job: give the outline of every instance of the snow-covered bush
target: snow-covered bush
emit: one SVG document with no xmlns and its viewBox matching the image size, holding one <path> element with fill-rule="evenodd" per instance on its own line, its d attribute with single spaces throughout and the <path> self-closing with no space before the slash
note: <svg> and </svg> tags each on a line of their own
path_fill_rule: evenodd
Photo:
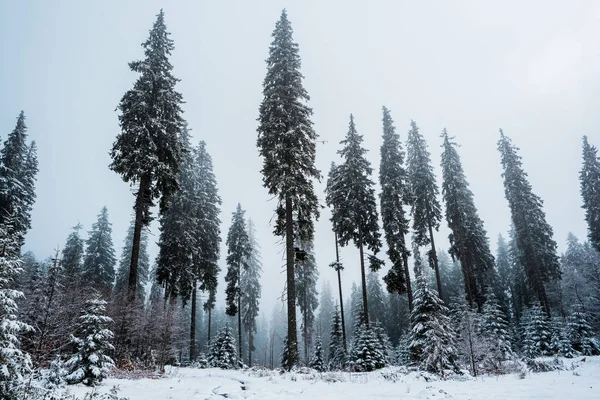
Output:
<svg viewBox="0 0 600 400">
<path fill-rule="evenodd" d="M 104 314 L 106 302 L 100 299 L 96 293 L 94 297 L 86 302 L 86 306 L 78 320 L 76 331 L 79 337 L 72 335 L 71 339 L 76 351 L 65 364 L 68 369 L 66 380 L 69 384 L 82 383 L 89 386 L 93 386 L 101 381 L 108 376 L 110 370 L 114 365 L 113 359 L 106 353 L 115 349 L 110 341 L 115 335 L 105 326 L 113 320 Z"/>
<path fill-rule="evenodd" d="M 66 383 L 65 376 L 67 375 L 67 371 L 62 360 L 58 357 L 52 361 L 47 369 L 40 370 L 40 380 L 44 387 L 48 389 L 53 389 L 61 387 Z"/>
</svg>

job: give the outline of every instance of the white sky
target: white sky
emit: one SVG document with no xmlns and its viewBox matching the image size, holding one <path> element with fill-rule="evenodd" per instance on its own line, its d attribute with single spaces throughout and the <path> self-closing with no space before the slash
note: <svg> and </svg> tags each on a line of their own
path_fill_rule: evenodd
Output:
<svg viewBox="0 0 600 400">
<path fill-rule="evenodd" d="M 600 145 L 599 124 L 600 4 L 593 1 L 447 1 L 259 1 L 112 1 L 94 2 L 40 1 L 0 2 L 0 135 L 3 141 L 13 128 L 19 111 L 25 109 L 30 137 L 38 142 L 40 166 L 32 228 L 25 247 L 43 259 L 63 245 L 71 227 L 80 221 L 88 231 L 103 205 L 108 207 L 114 230 L 114 242 L 120 252 L 134 201 L 129 187 L 109 168 L 109 150 L 119 130 L 115 106 L 137 76 L 129 71 L 127 62 L 143 57 L 142 46 L 161 6 L 176 47 L 172 59 L 185 101 L 184 110 L 195 140 L 205 140 L 212 156 L 222 199 L 222 232 L 225 237 L 236 202 L 240 202 L 256 225 L 263 252 L 263 310 L 269 313 L 283 287 L 281 247 L 271 233 L 270 222 L 275 204 L 262 186 L 260 171 L 262 163 L 255 146 L 258 111 L 271 33 L 283 7 L 287 7 L 303 62 L 302 69 L 314 112 L 315 129 L 325 143 L 318 145 L 317 162 L 325 177 L 347 130 L 348 116 L 352 111 L 377 175 L 381 137 L 381 105 L 389 107 L 404 142 L 411 118 L 415 120 L 429 143 L 438 178 L 442 127 L 455 135 L 480 214 L 495 248 L 497 234 L 508 230 L 510 216 L 502 187 L 500 160 L 496 147 L 499 127 L 518 144 L 535 193 L 544 199 L 548 221 L 555 229 L 555 238 L 562 249 L 569 230 L 582 239 L 586 232 L 578 185 L 581 136 L 587 134 L 593 144 Z M 335 283 L 334 271 L 327 266 L 335 254 L 327 209 L 317 225 L 315 248 L 322 278 Z M 346 295 L 352 280 L 359 281 L 358 251 L 349 247 L 342 252 Z M 445 221 L 436 241 L 441 248 L 447 247 Z M 325 181 L 316 187 L 323 204 Z M 152 226 L 153 242 L 159 237 L 156 224 Z M 153 244 L 151 258 L 157 253 Z"/>
</svg>

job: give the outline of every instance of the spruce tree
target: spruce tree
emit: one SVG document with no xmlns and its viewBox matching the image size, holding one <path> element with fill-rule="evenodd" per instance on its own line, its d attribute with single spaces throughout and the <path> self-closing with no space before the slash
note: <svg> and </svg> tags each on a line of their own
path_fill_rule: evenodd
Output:
<svg viewBox="0 0 600 400">
<path fill-rule="evenodd" d="M 249 219 L 247 226 L 249 242 L 251 250 L 250 256 L 247 262 L 247 267 L 242 269 L 240 279 L 241 301 L 242 306 L 241 310 L 242 324 L 248 336 L 248 366 L 252 367 L 252 353 L 255 349 L 255 335 L 257 331 L 257 324 L 256 319 L 259 312 L 261 293 L 261 287 L 260 280 L 262 269 L 262 263 L 260 253 L 260 247 L 258 243 L 253 222 Z"/>
<path fill-rule="evenodd" d="M 369 321 L 376 322 L 382 324 L 389 319 L 388 308 L 387 309 L 388 303 L 386 295 L 382 287 L 378 273 L 371 271 L 367 276 L 367 292 L 369 300 Z"/>
<path fill-rule="evenodd" d="M 8 233 L 17 237 L 15 251 L 19 252 L 24 242 L 24 238 L 27 232 L 31 227 L 31 212 L 35 199 L 35 185 L 36 175 L 38 171 L 37 149 L 34 141 L 27 146 L 27 130 L 24 112 L 20 111 L 15 128 L 8 136 L 0 153 L 0 222 L 12 230 Z"/>
<path fill-rule="evenodd" d="M 337 306 L 332 316 L 330 337 L 329 356 L 329 370 L 340 370 L 344 368 L 346 355 L 345 345 L 343 341 L 342 328 L 342 324 L 339 310 Z"/>
<path fill-rule="evenodd" d="M 233 214 L 232 221 L 227 237 L 226 243 L 228 248 L 226 260 L 228 268 L 225 280 L 227 284 L 226 293 L 226 315 L 231 316 L 238 315 L 238 336 L 239 354 L 242 358 L 241 309 L 240 275 L 242 270 L 248 268 L 248 264 L 252 251 L 251 245 L 246 226 L 246 222 L 244 216 L 245 212 L 238 203 L 236 210 Z"/>
<path fill-rule="evenodd" d="M 596 147 L 589 144 L 587 136 L 583 136 L 583 164 L 580 173 L 580 181 L 581 193 L 583 201 L 583 207 L 586 212 L 585 218 L 588 225 L 588 237 L 593 246 L 600 252 L 600 161 Z"/>
<path fill-rule="evenodd" d="M 375 328 L 376 324 L 368 327 L 363 322 L 356 331 L 351 350 L 348 356 L 348 362 L 355 371 L 363 372 L 364 371 L 368 372 L 382 368 L 386 365 L 386 361 L 382 345 Z"/>
<path fill-rule="evenodd" d="M 490 250 L 487 234 L 474 203 L 473 194 L 469 187 L 457 149 L 457 145 L 444 129 L 442 133 L 443 141 L 441 163 L 443 174 L 442 193 L 445 204 L 445 213 L 448 226 L 451 232 L 449 236 L 451 257 L 460 261 L 464 276 L 465 292 L 469 306 L 477 305 L 480 310 L 485 299 L 485 291 L 492 281 L 493 276 L 494 258 Z"/>
<path fill-rule="evenodd" d="M 536 304 L 525 311 L 521 325 L 523 333 L 523 338 L 522 347 L 524 355 L 531 358 L 551 354 L 551 341 L 552 330 L 550 321 L 548 316 L 540 305 Z"/>
<path fill-rule="evenodd" d="M 410 193 L 407 180 L 407 173 L 404 167 L 404 153 L 399 136 L 395 131 L 395 127 L 389 110 L 383 106 L 383 142 L 381 146 L 381 158 L 379 174 L 379 182 L 381 187 L 380 200 L 382 223 L 388 249 L 387 253 L 392 265 L 384 280 L 390 293 L 407 293 L 410 310 L 412 307 L 412 290 L 411 286 L 408 259 L 410 252 L 407 246 L 405 238 L 409 231 L 409 222 L 404 210 L 404 206 L 410 203 Z"/>
<path fill-rule="evenodd" d="M 550 315 L 550 307 L 547 296 L 546 285 L 561 278 L 560 266 L 556 252 L 557 245 L 553 238 L 553 231 L 551 226 L 547 223 L 545 214 L 542 208 L 543 202 L 539 197 L 532 192 L 532 188 L 522 167 L 521 157 L 517 154 L 518 148 L 512 144 L 511 139 L 500 130 L 501 138 L 498 143 L 498 148 L 501 154 L 505 192 L 511 212 L 512 220 L 514 227 L 516 243 L 519 253 L 519 261 L 522 266 L 529 285 L 536 295 L 546 314 Z"/>
<path fill-rule="evenodd" d="M 235 369 L 237 366 L 237 356 L 235 340 L 230 327 L 227 325 L 220 330 L 217 336 L 209 346 L 208 361 L 209 365 L 212 367 L 224 369 Z"/>
<path fill-rule="evenodd" d="M 182 95 L 174 89 L 179 80 L 172 75 L 173 67 L 168 59 L 175 46 L 166 29 L 163 12 L 161 9 L 147 39 L 142 45 L 145 55 L 144 60 L 131 62 L 129 66 L 132 71 L 140 74 L 132 89 L 128 90 L 122 98 L 118 107 L 121 131 L 112 147 L 110 169 L 121 175 L 124 181 L 138 186 L 134 208 L 135 218 L 132 248 L 128 281 L 129 298 L 133 300 L 141 282 L 138 276 L 138 266 L 142 228 L 149 225 L 151 218 L 150 209 L 158 199 L 161 213 L 165 210 L 170 196 L 178 189 L 177 177 L 182 156 L 179 134 L 183 127 L 182 108 Z"/>
<path fill-rule="evenodd" d="M 316 318 L 315 328 L 317 335 L 321 337 L 323 348 L 328 349 L 330 344 L 329 331 L 330 331 L 331 319 L 335 309 L 335 305 L 330 283 L 329 281 L 325 281 L 322 285 L 320 292 L 318 312 Z"/>
<path fill-rule="evenodd" d="M 315 312 L 319 304 L 318 298 L 318 294 L 316 286 L 319 276 L 312 244 L 303 245 L 307 252 L 306 259 L 297 262 L 295 273 L 297 304 L 302 315 L 301 331 L 303 340 L 304 356 L 305 361 L 309 362 L 310 349 L 312 345 L 312 339 L 314 331 Z"/>
<path fill-rule="evenodd" d="M 86 242 L 86 250 L 83 265 L 84 276 L 89 285 L 96 289 L 101 293 L 108 294 L 112 287 L 115 277 L 115 270 L 116 258 L 115 251 L 112 239 L 112 225 L 109 221 L 107 208 L 103 207 L 96 222 L 92 225 L 92 229 L 88 233 L 88 238 Z"/>
<path fill-rule="evenodd" d="M 344 147 L 338 152 L 344 160 L 342 164 L 334 168 L 327 183 L 326 194 L 326 202 L 332 209 L 332 220 L 340 245 L 345 246 L 352 240 L 355 245 L 359 250 L 363 296 L 364 322 L 368 327 L 369 321 L 366 280 L 364 246 L 374 253 L 369 255 L 371 271 L 377 271 L 381 266 L 381 262 L 374 256 L 380 249 L 381 245 L 374 187 L 374 183 L 371 178 L 372 168 L 365 155 L 367 150 L 362 147 L 363 137 L 357 132 L 352 114 L 350 116 L 349 130 L 344 140 L 340 142 Z"/>
<path fill-rule="evenodd" d="M 94 386 L 99 383 L 108 376 L 110 369 L 115 366 L 112 358 L 108 355 L 114 348 L 111 341 L 114 336 L 113 332 L 106 327 L 113 320 L 109 317 L 104 315 L 106 303 L 96 295 L 86 302 L 85 308 L 78 320 L 76 330 L 77 336 L 72 335 L 72 343 L 75 347 L 76 351 L 66 363 L 68 369 L 68 373 L 66 377 L 67 382 L 71 384 L 82 383 L 88 386 Z"/>
<path fill-rule="evenodd" d="M 4 224 L 0 224 L 0 247 L 2 251 L 0 255 L 0 397 L 4 396 L 8 399 L 12 396 L 23 381 L 24 377 L 31 372 L 31 361 L 29 355 L 21 350 L 20 343 L 20 336 L 32 330 L 31 326 L 20 320 L 17 302 L 23 298 L 23 292 L 13 289 L 15 280 L 21 271 L 22 261 L 17 257 L 19 245 L 18 238 L 8 232 L 14 232 L 14 228 L 9 228 Z M 10 219 L 5 221 L 10 224 Z"/>
<path fill-rule="evenodd" d="M 80 236 L 79 231 L 84 228 L 82 226 L 79 222 L 73 229 L 72 233 L 69 234 L 62 252 L 62 260 L 61 262 L 67 282 L 71 282 L 72 283 L 78 280 L 81 276 L 83 272 L 84 241 Z"/>
<path fill-rule="evenodd" d="M 286 237 L 286 282 L 287 292 L 289 356 L 286 367 L 290 369 L 298 360 L 295 305 L 296 301 L 294 268 L 296 255 L 295 244 L 297 237 L 304 243 L 312 240 L 314 228 L 313 220 L 319 217 L 318 201 L 314 190 L 313 181 L 320 178 L 320 173 L 315 164 L 317 134 L 313 129 L 311 120 L 312 110 L 307 104 L 309 97 L 302 84 L 303 76 L 300 71 L 301 63 L 298 44 L 293 41 L 292 28 L 287 16 L 287 11 L 283 10 L 280 19 L 276 24 L 267 62 L 267 73 L 263 83 L 263 100 L 260 105 L 257 147 L 264 160 L 262 171 L 264 185 L 268 190 L 270 195 L 277 196 L 278 202 L 275 235 Z"/>
<path fill-rule="evenodd" d="M 512 268 L 510 260 L 509 247 L 503 236 L 499 233 L 497 241 L 496 264 L 496 276 L 494 282 L 494 288 L 497 295 L 497 299 L 509 318 L 509 320 L 515 307 L 514 302 L 514 272 Z"/>
<path fill-rule="evenodd" d="M 511 346 L 510 332 L 509 329 L 510 327 L 506 317 L 493 291 L 489 288 L 486 294 L 486 301 L 483 307 L 482 320 L 482 330 L 491 338 L 492 344 L 491 351 L 501 360 L 506 360 L 513 354 Z"/>
<path fill-rule="evenodd" d="M 589 323 L 590 318 L 581 306 L 575 306 L 569 319 L 568 326 L 568 330 L 571 342 L 572 348 L 584 355 L 600 355 L 600 341 L 595 336 Z"/>
<path fill-rule="evenodd" d="M 464 297 L 465 290 L 464 289 L 464 277 L 460 263 L 458 260 L 452 260 L 447 251 L 438 251 L 438 262 L 443 289 L 444 296 L 442 299 L 446 304 L 450 304 L 451 300 L 456 297 Z"/>
<path fill-rule="evenodd" d="M 315 349 L 309 364 L 309 366 L 319 372 L 325 372 L 325 366 L 323 349 L 322 342 L 320 336 L 316 336 Z"/>
<path fill-rule="evenodd" d="M 407 171 L 410 188 L 410 194 L 413 235 L 413 242 L 419 246 L 431 245 L 431 249 L 428 254 L 429 265 L 435 272 L 439 297 L 443 298 L 443 292 L 436 251 L 433 231 L 438 230 L 442 216 L 440 204 L 437 198 L 439 191 L 435 181 L 435 176 L 426 142 L 415 122 L 411 120 L 411 129 L 408 134 L 407 147 Z"/>
<path fill-rule="evenodd" d="M 444 370 L 449 369 L 458 370 L 457 352 L 455 346 L 455 340 L 453 328 L 448 314 L 448 310 L 439 296 L 428 288 L 423 272 L 418 270 L 423 267 L 419 267 L 417 271 L 417 282 L 414 297 L 413 310 L 410 317 L 411 325 L 409 336 L 409 345 L 412 363 L 430 372 L 444 374 Z"/>
</svg>

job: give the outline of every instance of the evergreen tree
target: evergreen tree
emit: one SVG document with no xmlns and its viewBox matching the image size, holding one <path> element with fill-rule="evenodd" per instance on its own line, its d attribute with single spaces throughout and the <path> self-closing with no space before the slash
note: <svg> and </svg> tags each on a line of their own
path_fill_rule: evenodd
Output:
<svg viewBox="0 0 600 400">
<path fill-rule="evenodd" d="M 237 366 L 237 356 L 235 340 L 230 327 L 227 325 L 222 329 L 220 330 L 216 338 L 209 346 L 208 360 L 209 366 L 224 369 L 235 369 Z"/>
<path fill-rule="evenodd" d="M 514 302 L 515 300 L 514 289 L 514 272 L 511 265 L 511 260 L 509 252 L 509 247 L 503 236 L 499 233 L 497 242 L 496 263 L 496 274 L 494 282 L 494 291 L 501 306 L 506 313 L 509 320 L 515 308 Z"/>
<path fill-rule="evenodd" d="M 24 242 L 24 238 L 27 232 L 31 227 L 31 212 L 35 199 L 35 185 L 36 175 L 38 171 L 37 149 L 34 141 L 27 146 L 27 130 L 24 114 L 21 110 L 14 130 L 9 134 L 0 153 L 0 223 L 11 228 L 9 234 L 17 237 L 17 246 L 14 251 L 19 252 Z"/>
<path fill-rule="evenodd" d="M 511 341 L 510 337 L 509 324 L 505 315 L 493 291 L 489 288 L 486 294 L 486 301 L 483 307 L 481 326 L 482 330 L 491 338 L 492 344 L 491 352 L 494 353 L 496 358 L 500 360 L 505 360 L 513 354 L 511 347 Z"/>
<path fill-rule="evenodd" d="M 315 164 L 317 134 L 313 129 L 311 120 L 312 110 L 307 104 L 309 97 L 302 83 L 303 77 L 300 71 L 301 63 L 298 44 L 293 41 L 291 25 L 286 13 L 283 9 L 280 19 L 276 24 L 267 62 L 267 73 L 263 83 L 263 99 L 259 111 L 259 121 L 257 146 L 264 161 L 262 170 L 264 186 L 268 189 L 270 195 L 277 196 L 278 200 L 275 234 L 286 238 L 286 266 L 289 355 L 287 368 L 290 369 L 298 360 L 295 301 L 296 302 L 294 264 L 296 256 L 294 246 L 297 238 L 306 243 L 312 240 L 314 228 L 313 220 L 319 217 L 318 200 L 314 191 L 313 180 L 320 179 L 320 173 Z"/>
<path fill-rule="evenodd" d="M 546 289 L 546 284 L 560 279 L 560 267 L 556 251 L 556 242 L 552 239 L 553 231 L 551 227 L 546 221 L 546 217 L 542 207 L 543 203 L 541 199 L 533 193 L 522 166 L 521 158 L 517 153 L 518 148 L 512 144 L 511 139 L 500 130 L 501 138 L 498 143 L 498 148 L 501 154 L 505 191 L 511 212 L 515 232 L 516 244 L 519 251 L 519 260 L 523 267 L 529 285 L 535 293 L 545 312 L 550 316 L 550 309 Z"/>
<path fill-rule="evenodd" d="M 302 246 L 307 250 L 307 255 L 305 259 L 297 262 L 295 273 L 297 304 L 302 315 L 301 329 L 302 333 L 304 349 L 304 359 L 308 362 L 309 352 L 312 345 L 312 339 L 314 331 L 315 312 L 319 304 L 316 285 L 318 280 L 319 274 L 317 267 L 312 243 Z"/>
<path fill-rule="evenodd" d="M 380 200 L 382 223 L 388 248 L 387 253 L 392 263 L 391 268 L 384 278 L 389 292 L 402 294 L 406 292 L 408 296 L 409 308 L 412 309 L 412 292 L 408 262 L 409 251 L 406 244 L 405 237 L 409 231 L 409 222 L 404 210 L 403 206 L 410 203 L 410 193 L 407 181 L 407 173 L 404 167 L 404 153 L 399 136 L 395 131 L 395 127 L 389 110 L 383 106 L 383 142 L 381 148 L 381 157 L 379 179 L 382 190 Z"/>
<path fill-rule="evenodd" d="M 531 358 L 544 355 L 551 355 L 551 334 L 552 330 L 549 318 L 544 312 L 540 305 L 536 304 L 528 309 L 525 313 L 522 323 L 523 339 L 523 351 L 524 355 Z"/>
<path fill-rule="evenodd" d="M 444 129 L 442 133 L 444 150 L 442 154 L 441 161 L 443 176 L 442 192 L 446 207 L 445 208 L 446 219 L 451 232 L 449 236 L 451 257 L 460 261 L 462 267 L 466 294 L 469 305 L 477 304 L 480 310 L 485 299 L 484 294 L 486 287 L 490 285 L 493 276 L 494 258 L 491 253 L 486 232 L 474 203 L 473 194 L 469 187 L 457 149 L 457 145 Z"/>
<path fill-rule="evenodd" d="M 104 314 L 106 302 L 102 300 L 97 295 L 86 302 L 86 306 L 78 321 L 76 329 L 78 336 L 72 336 L 72 342 L 76 349 L 76 351 L 67 362 L 68 374 L 65 378 L 69 384 L 82 383 L 88 386 L 94 386 L 108 376 L 110 369 L 114 366 L 114 362 L 107 353 L 115 349 L 110 342 L 114 336 L 112 331 L 105 327 L 113 320 Z"/>
<path fill-rule="evenodd" d="M 320 336 L 316 336 L 315 347 L 314 353 L 310 361 L 309 366 L 319 372 L 325 372 L 325 366 L 323 349 L 322 342 Z"/>
<path fill-rule="evenodd" d="M 323 348 L 328 349 L 330 344 L 329 332 L 332 318 L 335 308 L 336 308 L 334 302 L 329 281 L 325 281 L 320 292 L 318 314 L 317 313 L 315 328 L 318 336 L 321 337 Z"/>
<path fill-rule="evenodd" d="M 600 160 L 598 156 L 596 147 L 588 143 L 587 136 L 583 136 L 583 165 L 580 174 L 580 181 L 581 193 L 583 201 L 583 207 L 586 212 L 586 221 L 588 225 L 588 236 L 592 245 L 600 252 Z"/>
<path fill-rule="evenodd" d="M 372 169 L 369 162 L 365 156 L 367 150 L 362 147 L 363 136 L 358 134 L 354 122 L 354 117 L 350 115 L 349 131 L 344 140 L 340 142 L 344 147 L 338 152 L 344 160 L 343 164 L 335 167 L 330 174 L 326 190 L 326 201 L 332 208 L 332 220 L 340 245 L 345 246 L 352 240 L 359 250 L 363 296 L 364 322 L 368 327 L 369 323 L 364 252 L 364 245 L 375 254 L 369 256 L 371 270 L 376 272 L 381 266 L 381 262 L 374 257 L 379 250 L 381 245 L 375 196 L 374 183 L 371 179 Z"/>
<path fill-rule="evenodd" d="M 367 372 L 382 368 L 386 365 L 386 360 L 380 340 L 375 330 L 375 324 L 369 328 L 365 324 L 361 324 L 356 332 L 350 353 L 348 357 L 348 362 L 355 371 L 365 371 Z"/>
<path fill-rule="evenodd" d="M 377 322 L 381 324 L 388 320 L 389 316 L 387 307 L 388 303 L 386 295 L 383 290 L 379 276 L 376 272 L 371 271 L 367 276 L 367 292 L 370 305 L 369 314 L 369 320 L 373 322 Z"/>
<path fill-rule="evenodd" d="M 242 269 L 240 279 L 241 301 L 242 306 L 241 313 L 243 326 L 248 335 L 248 365 L 252 367 L 252 353 L 255 349 L 255 334 L 257 331 L 256 319 L 259 312 L 261 293 L 261 287 L 260 280 L 262 269 L 262 265 L 260 253 L 260 247 L 257 240 L 253 222 L 248 219 L 248 235 L 251 252 L 247 263 L 247 267 Z"/>
<path fill-rule="evenodd" d="M 465 300 L 460 299 L 458 303 L 453 304 L 453 311 L 458 353 L 461 357 L 464 364 L 468 366 L 472 376 L 479 376 L 480 369 L 480 365 L 486 358 L 491 356 L 491 345 L 489 342 L 489 337 L 482 328 L 482 315 L 478 313 L 467 304 Z M 499 364 L 495 363 L 496 367 Z"/>
<path fill-rule="evenodd" d="M 151 219 L 150 210 L 155 200 L 159 199 L 160 211 L 164 212 L 170 196 L 178 189 L 177 176 L 182 156 L 179 134 L 183 126 L 182 109 L 182 96 L 174 89 L 178 80 L 171 73 L 173 67 L 168 60 L 174 45 L 166 29 L 163 10 L 158 15 L 147 41 L 142 44 L 145 55 L 145 60 L 131 62 L 129 66 L 132 71 L 140 74 L 133 87 L 124 94 L 118 107 L 121 132 L 117 137 L 111 150 L 111 169 L 121 175 L 125 182 L 138 185 L 135 204 L 135 218 L 128 286 L 129 296 L 133 299 L 141 281 L 138 276 L 138 265 L 141 242 L 142 228 L 149 225 Z"/>
<path fill-rule="evenodd" d="M 12 289 L 17 276 L 21 271 L 22 262 L 17 256 L 19 247 L 18 238 L 10 234 L 15 228 L 8 229 L 4 224 L 0 224 L 0 247 L 2 251 L 0 255 L 0 397 L 15 398 L 11 396 L 22 382 L 25 376 L 31 372 L 31 361 L 29 355 L 20 349 L 20 335 L 34 329 L 20 320 L 17 302 L 23 297 L 23 293 L 18 290 Z"/>
<path fill-rule="evenodd" d="M 330 338 L 329 355 L 329 369 L 334 370 L 339 370 L 343 368 L 345 364 L 346 352 L 344 342 L 343 343 L 342 324 L 339 309 L 336 307 L 332 317 Z"/>
<path fill-rule="evenodd" d="M 448 314 L 448 310 L 437 294 L 428 288 L 424 275 L 420 271 L 417 275 L 417 283 L 414 298 L 413 310 L 410 317 L 411 323 L 411 329 L 409 335 L 409 346 L 411 354 L 411 362 L 430 372 L 439 373 L 443 376 L 446 369 L 458 370 L 458 364 L 454 333 Z"/>
<path fill-rule="evenodd" d="M 590 255 L 586 249 L 585 244 L 580 243 L 577 238 L 570 232 L 567 238 L 567 248 L 561 259 L 561 269 L 562 273 L 561 286 L 565 307 L 570 308 L 575 305 L 580 305 L 585 308 L 590 307 L 594 296 L 593 284 L 589 284 L 593 281 L 588 274 L 588 260 Z"/>
<path fill-rule="evenodd" d="M 135 218 L 131 222 L 122 248 L 116 277 L 115 292 L 119 294 L 123 294 L 127 291 L 131 257 L 133 249 L 133 243 L 135 227 Z M 145 298 L 145 287 L 148 282 L 149 278 L 150 259 L 148 253 L 148 230 L 144 229 L 142 232 L 140 242 L 138 267 L 137 276 L 138 281 L 136 294 L 138 299 L 143 302 Z"/>
<path fill-rule="evenodd" d="M 554 317 L 552 322 L 553 327 L 551 343 L 550 348 L 551 353 L 556 355 L 560 355 L 567 358 L 573 358 L 574 352 L 569 335 L 568 328 L 563 322 L 561 317 Z"/>
<path fill-rule="evenodd" d="M 573 310 L 569 319 L 568 327 L 569 335 L 571 340 L 572 348 L 584 355 L 600 355 L 600 342 L 593 333 L 588 321 L 590 319 L 581 306 L 576 306 Z"/>
<path fill-rule="evenodd" d="M 67 238 L 65 246 L 62 252 L 62 261 L 61 261 L 65 276 L 68 282 L 73 282 L 80 278 L 83 271 L 84 241 L 80 236 L 79 231 L 84 228 L 82 226 L 79 222 L 73 229 L 73 231 Z"/>
<path fill-rule="evenodd" d="M 225 279 L 227 284 L 226 293 L 226 315 L 231 316 L 238 315 L 238 338 L 239 354 L 242 358 L 242 344 L 241 301 L 240 278 L 241 270 L 248 268 L 248 263 L 251 256 L 252 250 L 246 226 L 246 222 L 244 216 L 245 212 L 238 203 L 237 208 L 232 217 L 232 222 L 228 233 L 226 242 L 228 249 L 226 261 L 228 266 L 227 272 Z"/>
<path fill-rule="evenodd" d="M 464 289 L 464 282 L 462 269 L 460 263 L 456 260 L 452 260 L 447 251 L 438 251 L 438 262 L 443 289 L 444 296 L 442 299 L 446 304 L 450 304 L 451 299 L 458 297 L 464 297 L 465 290 Z"/>
<path fill-rule="evenodd" d="M 410 186 L 411 212 L 413 219 L 413 242 L 419 246 L 431 245 L 431 249 L 428 254 L 429 265 L 435 272 L 438 291 L 440 298 L 443 297 L 443 292 L 433 234 L 434 230 L 438 230 L 442 216 L 440 204 L 437 198 L 439 191 L 435 181 L 435 176 L 425 138 L 420 133 L 415 122 L 411 120 L 411 129 L 408 134 L 407 147 L 407 173 Z"/>
<path fill-rule="evenodd" d="M 102 293 L 108 294 L 113 284 L 115 277 L 115 270 L 116 258 L 112 238 L 112 225 L 109 221 L 107 208 L 103 207 L 98 217 L 97 222 L 93 224 L 90 232 L 88 232 L 88 238 L 86 242 L 86 251 L 83 265 L 84 275 L 88 283 L 93 287 Z"/>
</svg>

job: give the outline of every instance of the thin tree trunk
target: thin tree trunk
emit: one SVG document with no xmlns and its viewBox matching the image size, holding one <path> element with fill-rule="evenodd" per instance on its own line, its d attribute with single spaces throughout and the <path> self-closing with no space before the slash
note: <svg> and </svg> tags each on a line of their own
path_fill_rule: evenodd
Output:
<svg viewBox="0 0 600 400">
<path fill-rule="evenodd" d="M 364 255 L 362 238 L 362 234 L 359 232 L 360 237 L 359 238 L 359 248 L 361 271 L 362 292 L 363 302 L 363 320 L 367 328 L 369 328 L 369 318 L 367 298 L 366 277 L 364 261 Z"/>
<path fill-rule="evenodd" d="M 249 329 L 248 332 L 248 367 L 252 367 L 252 349 L 253 345 L 252 334 L 252 329 Z"/>
<path fill-rule="evenodd" d="M 287 302 L 287 312 L 288 326 L 287 335 L 288 357 L 288 363 L 285 367 L 289 370 L 298 362 L 298 349 L 296 323 L 296 309 L 295 304 L 296 300 L 295 273 L 294 269 L 295 265 L 294 236 L 293 225 L 292 200 L 290 195 L 286 193 L 286 248 Z"/>
<path fill-rule="evenodd" d="M 338 279 L 339 297 L 340 304 L 341 318 L 342 329 L 344 349 L 347 353 L 346 334 L 345 323 L 343 303 L 342 286 L 341 281 L 341 272 L 339 266 L 339 250 L 338 246 L 337 233 L 335 233 L 335 241 L 336 259 L 338 266 L 336 267 Z"/>
<path fill-rule="evenodd" d="M 473 297 L 472 278 L 471 280 L 472 274 L 468 265 L 463 255 L 460 260 L 462 269 L 464 282 L 466 291 L 469 308 L 472 308 L 473 304 L 474 296 Z"/>
<path fill-rule="evenodd" d="M 211 337 L 211 322 L 212 310 L 210 306 L 208 309 L 208 326 L 207 333 L 208 339 L 207 344 L 210 345 Z"/>
<path fill-rule="evenodd" d="M 196 357 L 197 344 L 196 331 L 196 315 L 197 309 L 196 311 L 197 303 L 197 283 L 194 278 L 193 285 L 191 304 L 191 315 L 190 338 L 190 361 L 195 361 Z"/>
<path fill-rule="evenodd" d="M 239 346 L 238 344 L 239 350 L 239 355 L 238 359 L 243 362 L 242 340 L 242 336 L 241 315 L 241 293 L 238 293 L 238 323 L 238 338 Z"/>
<path fill-rule="evenodd" d="M 304 340 L 304 351 L 305 361 L 307 364 L 309 360 L 308 349 L 309 344 L 308 331 L 308 323 L 307 325 L 308 319 L 308 312 L 307 308 L 308 308 L 306 296 L 307 292 L 306 287 L 303 293 L 304 309 L 305 311 L 303 317 L 304 322 L 303 326 Z"/>
<path fill-rule="evenodd" d="M 441 279 L 438 262 L 434 239 L 433 233 L 433 229 L 431 223 L 429 223 L 429 229 L 431 245 L 431 260 L 433 263 L 433 267 L 435 271 L 438 290 L 438 292 L 440 299 L 443 299 L 443 293 Z"/>
<path fill-rule="evenodd" d="M 135 300 L 138 278 L 138 265 L 140 248 L 141 234 L 143 226 L 143 212 L 145 200 L 145 195 L 149 187 L 150 181 L 146 175 L 143 175 L 140 180 L 138 191 L 135 204 L 135 220 L 130 267 L 128 285 L 129 299 L 130 301 Z"/>
<path fill-rule="evenodd" d="M 409 312 L 412 312 L 413 308 L 413 301 L 412 284 L 411 286 L 409 267 L 408 260 L 408 256 L 405 251 L 402 255 L 405 276 L 407 295 L 408 300 Z"/>
</svg>

